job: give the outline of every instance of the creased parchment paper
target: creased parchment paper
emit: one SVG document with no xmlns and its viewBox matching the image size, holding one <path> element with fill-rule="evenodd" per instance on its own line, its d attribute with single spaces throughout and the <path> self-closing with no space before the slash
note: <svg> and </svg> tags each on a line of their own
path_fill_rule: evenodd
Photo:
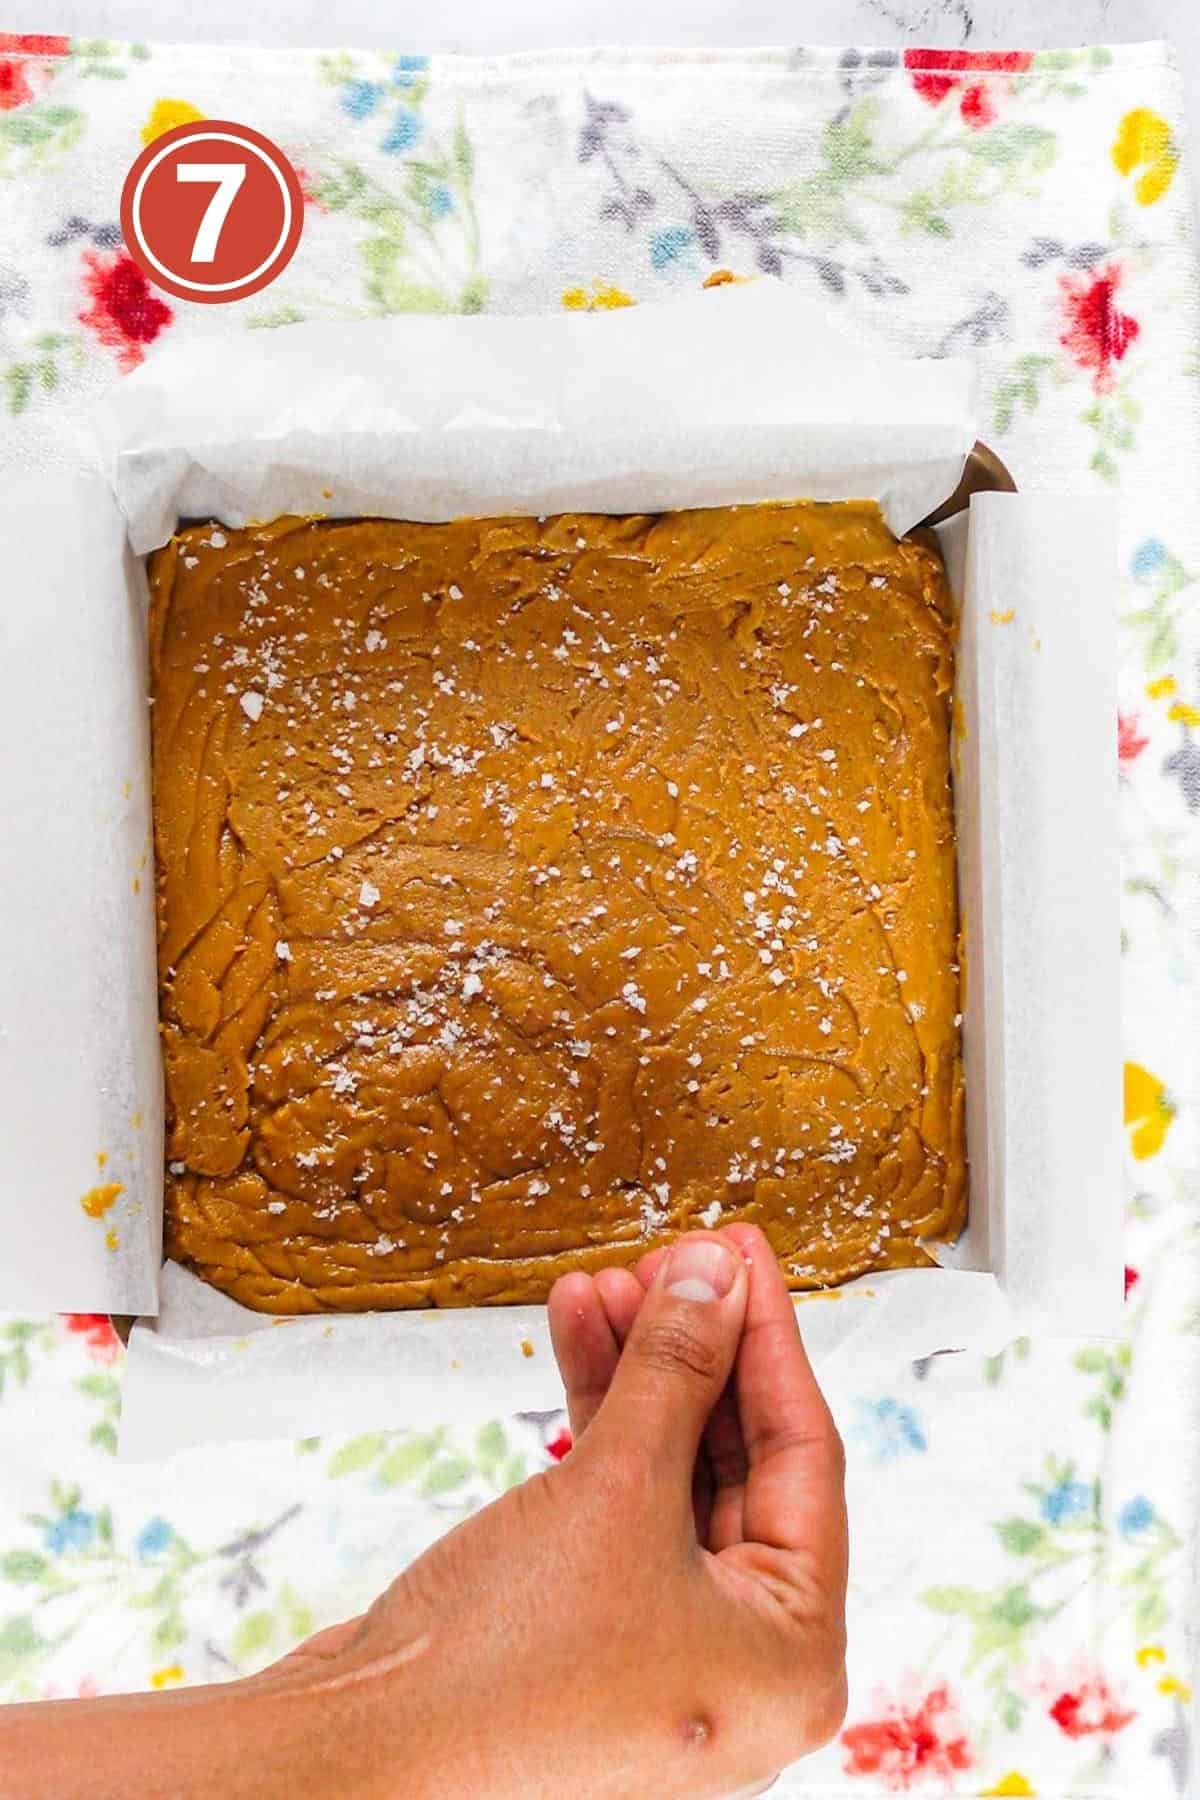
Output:
<svg viewBox="0 0 1200 1800">
<path fill-rule="evenodd" d="M 896 530 L 905 530 L 952 491 L 974 434 L 969 370 L 957 363 L 901 363 L 837 332 L 818 310 L 767 282 L 605 316 L 398 320 L 348 327 L 302 326 L 213 350 L 167 350 L 123 384 L 102 423 L 104 471 L 139 553 L 164 540 L 181 516 L 235 524 L 288 511 L 426 518 L 586 507 L 620 511 L 793 497 L 876 497 Z M 1105 1336 L 1120 1309 L 1119 950 L 1114 717 L 1116 582 L 1111 520 L 1103 503 L 985 494 L 942 534 L 961 609 L 956 796 L 968 980 L 965 1008 L 972 1219 L 959 1245 L 938 1250 L 943 1269 L 876 1276 L 797 1304 L 816 1361 L 865 1374 L 938 1349 L 997 1347 L 1022 1331 Z M 119 1310 L 116 1253 L 93 1259 L 67 1295 L 65 1238 L 92 1246 L 76 1194 L 38 1171 L 43 1132 L 76 1137 L 80 1155 L 117 1115 L 98 1101 L 114 1084 L 157 1127 L 159 1105 L 149 883 L 132 893 L 136 834 L 101 817 L 96 796 L 138 792 L 144 833 L 146 784 L 139 572 L 123 555 L 110 495 L 97 485 L 85 503 L 48 500 L 57 524 L 27 556 L 18 607 L 87 608 L 87 654 L 56 657 L 55 630 L 37 633 L 35 669 L 42 707 L 70 713 L 89 687 L 125 697 L 101 718 L 81 801 L 78 768 L 47 756 L 17 791 L 26 864 L 16 882 L 31 921 L 36 889 L 61 885 L 80 941 L 79 968 L 28 929 L 19 993 L 54 993 L 55 1039 L 72 1044 L 70 1097 L 92 1104 L 85 1126 L 64 1126 L 54 1082 L 24 1071 L 35 1119 L 0 1165 L 0 1230 L 15 1259 L 0 1302 L 28 1306 L 35 1273 L 41 1304 Z M 249 1312 L 170 1264 L 158 1276 L 158 1167 L 148 1164 L 133 1197 L 147 1228 L 138 1253 L 141 1308 L 159 1315 L 134 1327 L 126 1370 L 121 1454 L 147 1457 L 208 1440 L 342 1431 L 552 1407 L 562 1398 L 540 1307 L 272 1320 Z M 114 899 L 98 926 L 83 897 L 104 872 Z M 25 526 L 0 502 L 0 552 Z M 106 1033 L 95 1030 L 96 987 L 114 999 Z M 48 811 L 71 826 L 40 836 Z M 142 761 L 130 776 L 132 732 Z"/>
<path fill-rule="evenodd" d="M 0 845 L 0 1310 L 155 1311 L 161 1254 L 162 1094 L 157 1040 L 144 574 L 126 545 L 124 521 L 107 485 L 96 477 L 32 476 L 7 482 L 0 498 L 0 778 L 4 817 Z"/>
</svg>

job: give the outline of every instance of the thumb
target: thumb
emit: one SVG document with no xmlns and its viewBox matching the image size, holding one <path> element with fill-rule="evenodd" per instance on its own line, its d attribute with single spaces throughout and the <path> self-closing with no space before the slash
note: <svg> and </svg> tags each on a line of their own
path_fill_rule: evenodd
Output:
<svg viewBox="0 0 1200 1800">
<path fill-rule="evenodd" d="M 724 1388 L 734 1364 L 745 1316 L 748 1282 L 742 1251 L 715 1233 L 699 1232 L 680 1237 L 663 1259 L 644 1298 L 587 1441 L 616 1452 L 639 1445 L 649 1450 L 655 1464 L 690 1502 L 692 1476 L 705 1425 Z"/>
</svg>

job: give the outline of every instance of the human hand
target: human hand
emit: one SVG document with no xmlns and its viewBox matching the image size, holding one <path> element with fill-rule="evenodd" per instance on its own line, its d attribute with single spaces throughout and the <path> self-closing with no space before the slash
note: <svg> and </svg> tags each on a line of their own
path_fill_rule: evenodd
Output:
<svg viewBox="0 0 1200 1800">
<path fill-rule="evenodd" d="M 265 1800 L 303 1790 L 310 1800 L 461 1794 L 496 1800 L 642 1800 L 758 1793 L 781 1766 L 830 1738 L 843 1718 L 846 1539 L 841 1445 L 809 1366 L 775 1259 L 761 1232 L 734 1225 L 719 1233 L 691 1234 L 631 1270 L 565 1277 L 551 1295 L 550 1318 L 577 1443 L 570 1456 L 466 1521 L 410 1566 L 363 1616 L 326 1630 L 253 1679 L 155 1694 L 0 1708 L 0 1765 L 26 1800 L 63 1800 L 141 1790 L 149 1800 Z"/>
<path fill-rule="evenodd" d="M 691 1472 L 692 1527 L 699 1574 L 719 1582 L 720 1604 L 760 1610 L 766 1635 L 755 1647 L 768 1663 L 789 1645 L 796 1660 L 781 1694 L 769 1673 L 757 1700 L 736 1708 L 740 1729 L 734 1755 L 760 1764 L 767 1741 L 784 1741 L 775 1769 L 829 1740 L 839 1728 L 845 1710 L 844 1617 L 848 1549 L 842 1445 L 804 1351 L 792 1304 L 769 1244 L 758 1228 L 734 1224 L 715 1235 L 735 1249 L 748 1271 L 739 1337 L 727 1362 L 722 1361 L 738 1308 L 737 1285 L 721 1304 L 726 1312 L 660 1307 L 643 1318 L 630 1351 L 642 1365 L 636 1380 L 621 1384 L 608 1410 L 640 1406 L 643 1384 L 654 1391 L 660 1372 L 669 1391 L 681 1376 L 691 1385 L 698 1407 L 674 1426 L 690 1442 L 707 1390 L 718 1395 L 706 1414 Z M 550 1298 L 551 1328 L 577 1447 L 604 1408 L 626 1346 L 648 1296 L 653 1309 L 669 1250 L 656 1250 L 631 1271 L 617 1268 L 561 1279 Z M 648 1394 L 648 1421 L 670 1416 L 668 1394 Z M 703 1258 L 710 1234 L 696 1234 L 673 1247 L 697 1243 Z M 680 1281 L 678 1259 L 665 1276 L 667 1291 Z M 698 1342 L 691 1334 L 697 1324 L 709 1334 Z M 771 1715 L 760 1732 L 754 1717 Z M 698 1786 L 687 1792 L 732 1791 Z"/>
<path fill-rule="evenodd" d="M 829 1740 L 843 1717 L 846 1532 L 841 1444 L 803 1350 L 792 1307 L 769 1244 L 757 1229 L 734 1225 L 719 1233 L 692 1234 L 629 1270 L 565 1276 L 550 1297 L 550 1321 L 577 1445 L 569 1457 L 465 1522 L 412 1565 L 366 1615 L 314 1640 L 269 1676 L 288 1670 L 318 1685 L 380 1682 L 387 1689 L 397 1761 L 382 1749 L 370 1785 L 343 1791 L 415 1795 L 446 1789 L 490 1796 L 718 1796 L 757 1790 L 785 1764 Z"/>
</svg>

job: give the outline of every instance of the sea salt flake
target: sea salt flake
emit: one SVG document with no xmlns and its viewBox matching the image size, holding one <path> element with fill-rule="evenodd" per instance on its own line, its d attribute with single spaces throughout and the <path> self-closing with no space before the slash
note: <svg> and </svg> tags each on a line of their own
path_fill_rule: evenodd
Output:
<svg viewBox="0 0 1200 1800">
<path fill-rule="evenodd" d="M 254 690 L 248 690 L 240 696 L 240 705 L 243 712 L 252 722 L 256 722 L 260 719 L 264 706 L 264 695 Z"/>
<path fill-rule="evenodd" d="M 376 905 L 380 898 L 380 891 L 370 880 L 364 879 L 361 884 L 359 894 L 359 906 L 369 909 Z"/>
</svg>

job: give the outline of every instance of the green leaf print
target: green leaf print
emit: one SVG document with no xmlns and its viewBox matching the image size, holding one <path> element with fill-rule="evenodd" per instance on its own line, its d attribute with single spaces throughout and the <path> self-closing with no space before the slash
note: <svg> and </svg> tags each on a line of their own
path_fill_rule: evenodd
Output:
<svg viewBox="0 0 1200 1800">
<path fill-rule="evenodd" d="M 291 1587 L 285 1585 L 280 1590 L 279 1601 L 283 1624 L 288 1637 L 294 1641 L 299 1641 L 313 1634 L 315 1621 L 312 1609 L 298 1598 Z"/>
<path fill-rule="evenodd" d="M 921 1597 L 924 1604 L 933 1611 L 949 1614 L 963 1614 L 970 1617 L 978 1613 L 984 1603 L 983 1597 L 975 1590 L 967 1587 L 939 1586 L 927 1589 Z"/>
<path fill-rule="evenodd" d="M 864 243 L 872 235 L 861 210 L 866 207 L 898 215 L 901 232 L 946 240 L 954 235 L 953 212 L 958 208 L 986 205 L 1011 188 L 1031 194 L 1058 158 L 1058 135 L 1048 127 L 1018 119 L 977 129 L 964 125 L 956 108 L 938 108 L 931 123 L 906 142 L 885 145 L 880 139 L 881 106 L 869 95 L 826 124 L 818 142 L 819 164 L 812 174 L 772 195 L 779 231 L 831 249 L 844 242 Z M 820 267 L 827 286 L 835 286 Z"/>
<path fill-rule="evenodd" d="M 274 1616 L 268 1611 L 257 1611 L 246 1616 L 239 1625 L 233 1636 L 231 1646 L 233 1655 L 239 1662 L 254 1658 L 274 1642 L 277 1627 Z"/>
<path fill-rule="evenodd" d="M 1033 1653 L 1032 1639 L 1085 1589 L 1103 1598 L 1095 1625 L 1098 1637 L 1122 1616 L 1141 1638 L 1156 1633 L 1169 1622 L 1167 1574 L 1169 1564 L 1183 1546 L 1180 1537 L 1143 1497 L 1118 1509 L 1113 1522 L 1104 1518 L 1100 1480 L 1082 1480 L 1074 1462 L 1048 1457 L 1040 1480 L 1023 1484 L 1036 1506 L 1036 1517 L 1013 1515 L 995 1522 L 993 1529 L 1006 1555 L 1020 1559 L 1023 1580 L 1004 1580 L 992 1588 L 946 1586 L 927 1589 L 921 1600 L 931 1611 L 961 1622 L 967 1636 L 966 1667 L 980 1672 L 998 1722 L 1009 1730 L 1020 1724 L 1024 1701 L 1014 1687 L 1015 1675 Z M 1078 1352 L 1080 1372 L 1109 1376 L 1113 1354 L 1097 1345 Z"/>
<path fill-rule="evenodd" d="M 23 1385 L 29 1380 L 32 1368 L 31 1351 L 52 1349 L 57 1342 L 57 1334 L 52 1321 L 16 1319 L 0 1325 L 0 1400 L 9 1385 Z"/>
<path fill-rule="evenodd" d="M 1057 154 L 1057 138 L 1055 133 L 1042 127 L 1025 125 L 997 125 L 988 130 L 974 134 L 964 142 L 963 148 L 971 155 L 984 162 L 1000 166 L 1015 173 L 1043 174 L 1052 166 Z"/>
<path fill-rule="evenodd" d="M 1180 604 L 1175 597 L 1197 578 L 1179 559 L 1156 540 L 1150 540 L 1134 557 L 1133 578 L 1145 601 L 1122 615 L 1122 623 L 1132 627 L 1140 637 L 1143 664 L 1148 673 L 1156 673 L 1173 662 L 1179 651 L 1178 625 Z"/>
<path fill-rule="evenodd" d="M 24 411 L 29 402 L 33 387 L 33 371 L 29 364 L 16 363 L 9 366 L 4 373 L 8 410 L 15 415 Z"/>
<path fill-rule="evenodd" d="M 26 356 L 9 364 L 3 372 L 5 398 L 8 411 L 14 415 L 22 412 L 36 396 L 37 390 L 48 393 L 57 389 L 60 379 L 59 359 L 66 352 L 76 367 L 83 361 L 83 352 L 78 339 L 61 333 L 41 333 L 33 339 Z"/>
<path fill-rule="evenodd" d="M 387 1434 L 377 1432 L 366 1434 L 353 1438 L 343 1445 L 330 1459 L 327 1469 L 328 1476 L 336 1478 L 358 1471 L 376 1460 L 389 1441 Z"/>
<path fill-rule="evenodd" d="M 86 116 L 76 108 L 36 102 L 10 114 L 0 113 L 0 176 L 15 176 L 27 168 L 47 166 L 62 158 L 82 137 L 86 123 Z M 28 153 L 22 157 L 9 154 L 10 149 Z"/>
<path fill-rule="evenodd" d="M 355 157 L 334 157 L 317 173 L 313 193 L 324 207 L 362 221 L 370 229 L 359 243 L 364 295 L 370 311 L 389 315 L 410 312 L 470 312 L 480 310 L 488 288 L 480 266 L 480 236 L 474 199 L 475 153 L 463 115 L 458 113 L 448 144 L 434 133 L 425 109 L 431 78 L 421 58 L 382 59 L 365 66 L 344 53 L 321 59 L 324 79 L 342 90 L 342 110 L 371 136 L 372 149 L 395 159 L 378 175 Z"/>
<path fill-rule="evenodd" d="M 503 1426 L 498 1422 L 492 1422 L 481 1427 L 476 1438 L 476 1455 L 481 1469 L 488 1470 L 495 1469 L 506 1457 L 508 1448 L 507 1439 Z"/>
<path fill-rule="evenodd" d="M 50 1565 L 45 1557 L 35 1552 L 17 1550 L 6 1554 L 0 1561 L 0 1576 L 14 1585 L 42 1581 Z"/>
<path fill-rule="evenodd" d="M 156 1625 L 151 1635 L 151 1646 L 157 1653 L 167 1653 L 185 1641 L 187 1633 L 181 1617 L 176 1613 L 171 1613 L 164 1616 Z"/>
<path fill-rule="evenodd" d="M 997 1385 L 1003 1378 L 1009 1367 L 1010 1360 L 1022 1361 L 1027 1359 L 1031 1348 L 1031 1340 L 1025 1336 L 1014 1340 L 1006 1349 L 986 1358 L 984 1362 L 984 1377 L 989 1386 Z"/>
<path fill-rule="evenodd" d="M 469 189 L 473 181 L 475 164 L 473 148 L 461 116 L 455 126 L 452 149 L 454 164 L 459 180 L 464 190 Z"/>
<path fill-rule="evenodd" d="M 1078 1371 L 1100 1377 L 1098 1389 L 1090 1395 L 1085 1405 L 1085 1414 L 1097 1421 L 1106 1433 L 1112 1428 L 1114 1408 L 1125 1396 L 1128 1373 L 1132 1358 L 1132 1349 L 1128 1343 L 1119 1343 L 1111 1350 L 1097 1346 L 1084 1348 L 1076 1353 L 1073 1364 Z"/>
<path fill-rule="evenodd" d="M 0 1623 L 0 1682 L 7 1682 L 20 1672 L 24 1666 L 46 1647 L 45 1642 L 36 1629 L 30 1615 L 19 1615 Z"/>
<path fill-rule="evenodd" d="M 1040 1524 L 1020 1518 L 1012 1518 L 997 1523 L 994 1528 L 1004 1548 L 1014 1554 L 1024 1556 L 1031 1554 L 1044 1544 L 1046 1537 L 1045 1528 Z"/>
<path fill-rule="evenodd" d="M 436 1456 L 441 1445 L 443 1432 L 423 1435 L 415 1434 L 402 1440 L 383 1457 L 375 1472 L 375 1482 L 382 1486 L 393 1486 L 414 1479 Z"/>
<path fill-rule="evenodd" d="M 1040 383 L 1042 378 L 1054 365 L 1054 357 L 1037 353 L 1029 353 L 1018 358 L 1008 373 L 1000 377 L 993 392 L 993 423 L 996 433 L 1003 435 L 1010 429 L 1018 409 L 1030 412 L 1036 410 L 1040 402 Z"/>
<path fill-rule="evenodd" d="M 473 1465 L 463 1457 L 448 1454 L 432 1465 L 421 1484 L 421 1493 L 429 1497 L 451 1492 L 463 1486 L 474 1472 Z"/>
</svg>

